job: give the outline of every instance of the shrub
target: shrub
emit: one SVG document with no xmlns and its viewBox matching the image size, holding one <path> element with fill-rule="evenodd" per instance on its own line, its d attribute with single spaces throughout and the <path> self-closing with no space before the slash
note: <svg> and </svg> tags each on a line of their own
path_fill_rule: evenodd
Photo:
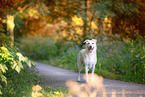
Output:
<svg viewBox="0 0 145 97">
<path fill-rule="evenodd" d="M 59 56 L 54 59 L 53 59 L 48 62 L 50 65 L 57 66 L 58 67 L 67 69 L 77 71 L 77 57 L 79 50 L 77 48 L 79 47 L 75 48 L 70 48 L 66 51 L 68 52 L 64 52 L 63 55 Z"/>
<path fill-rule="evenodd" d="M 6 44 L 10 46 L 10 39 L 11 41 L 10 37 L 6 36 L 5 34 L 0 32 L 0 46 L 3 46 L 1 45 Z"/>
<path fill-rule="evenodd" d="M 0 89 L 0 93 L 2 90 L 3 95 L 8 96 L 12 95 L 12 94 L 17 91 L 14 90 L 20 87 L 24 84 L 28 82 L 29 81 L 25 81 L 26 79 L 28 80 L 32 80 L 32 79 L 24 78 L 24 76 L 25 78 L 28 71 L 30 76 L 31 74 L 30 69 L 28 69 L 29 67 L 33 67 L 33 63 L 29 60 L 27 59 L 29 58 L 25 57 L 19 52 L 18 51 L 16 47 L 11 48 L 9 47 L 2 46 L 1 48 L 0 46 L 0 76 L 1 78 L 0 83 L 1 81 Z M 28 64 L 24 66 L 23 64 Z M 34 68 L 30 68 L 32 69 Z"/>
<path fill-rule="evenodd" d="M 108 39 L 108 40 L 103 41 L 99 43 L 98 52 L 98 64 L 100 64 L 100 68 L 103 70 L 107 70 L 115 74 L 122 75 L 123 77 L 123 79 L 122 80 L 134 82 L 141 83 L 145 83 L 145 72 L 144 68 L 145 60 L 144 56 L 145 54 L 145 46 L 143 40 L 129 41 L 121 41 L 115 40 L 113 41 Z"/>
<path fill-rule="evenodd" d="M 55 46 L 56 40 L 52 38 L 50 38 L 39 36 L 31 37 L 33 36 L 29 36 L 27 37 L 22 37 L 24 38 L 20 39 L 20 43 L 17 43 L 18 46 L 23 54 L 33 59 L 50 59 L 52 57 L 57 55 L 57 51 L 58 51 L 56 44 Z"/>
</svg>

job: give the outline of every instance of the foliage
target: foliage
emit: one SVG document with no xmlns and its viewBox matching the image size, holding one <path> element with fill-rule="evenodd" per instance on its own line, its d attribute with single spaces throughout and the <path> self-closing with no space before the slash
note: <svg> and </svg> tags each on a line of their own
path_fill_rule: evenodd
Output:
<svg viewBox="0 0 145 97">
<path fill-rule="evenodd" d="M 84 39 L 89 38 L 95 38 L 96 34 L 99 33 L 113 33 L 113 34 L 117 33 L 121 34 L 121 38 L 128 37 L 132 37 L 130 38 L 136 39 L 138 35 L 140 35 L 144 36 L 144 30 L 142 29 L 144 24 L 144 23 L 140 21 L 144 21 L 144 18 L 140 18 L 144 16 L 144 2 L 141 0 L 133 0 L 135 1 L 123 0 L 114 1 L 110 0 L 99 0 L 95 1 L 83 0 L 77 1 L 79 0 L 70 0 L 50 1 L 46 0 L 40 1 L 32 1 L 31 3 L 26 0 L 22 0 L 19 4 L 14 0 L 5 5 L 10 5 L 12 6 L 9 6 L 14 12 L 16 16 L 15 19 L 15 39 L 22 35 L 27 35 L 25 34 L 30 33 L 32 35 L 39 34 L 44 35 L 57 35 L 57 37 L 63 36 L 64 40 L 71 40 L 76 41 L 80 44 Z M 78 20 L 74 21 L 74 17 L 81 18 L 81 25 L 78 25 L 78 23 L 74 23 Z M 5 9 L 2 5 L 2 9 L 4 10 Z M 65 22 L 65 25 L 60 23 Z M 4 4 L 4 6 L 6 2 L 2 1 Z M 51 27 L 47 26 L 51 24 Z M 56 30 L 57 30 L 58 33 L 56 34 Z M 16 11 L 16 13 L 14 9 L 18 10 Z M 63 33 L 65 33 L 64 37 L 63 34 Z M 52 30 L 49 29 L 54 29 Z"/>
<path fill-rule="evenodd" d="M 43 94 L 38 91 L 42 90 L 42 87 L 38 85 L 34 86 L 32 88 L 33 91 L 32 92 L 32 97 L 36 97 L 43 96 Z"/>
<path fill-rule="evenodd" d="M 33 63 L 29 60 L 28 59 L 28 58 L 23 56 L 22 54 L 18 52 L 17 48 L 13 47 L 14 48 L 11 48 L 7 46 L 4 46 L 0 47 L 0 76 L 1 80 L 0 80 L 2 84 L 1 83 L 2 87 L 8 84 L 9 78 L 11 79 L 13 75 L 14 73 L 14 75 L 19 74 L 22 69 L 24 68 L 23 65 L 24 63 L 28 65 L 30 67 L 31 67 Z M 5 83 L 2 83 L 3 82 Z"/>
<path fill-rule="evenodd" d="M 139 35 L 144 36 L 144 29 L 141 28 L 143 28 L 145 23 L 144 22 L 145 19 L 143 18 L 144 14 L 144 4 L 143 0 L 132 0 L 134 1 L 126 0 L 119 0 L 115 1 L 111 0 L 99 0 L 95 1 L 83 0 L 69 0 L 51 1 L 47 0 L 39 1 L 33 0 L 35 1 L 22 0 L 18 2 L 15 1 L 17 0 L 7 0 L 10 2 L 5 2 L 5 0 L 1 0 L 1 6 L 2 12 L 6 12 L 7 15 L 11 9 L 12 11 L 11 12 L 16 15 L 15 22 L 16 25 L 15 29 L 15 33 L 16 37 L 18 37 L 27 33 L 33 33 L 32 36 L 35 33 L 40 33 L 45 36 L 47 32 L 51 34 L 57 31 L 50 31 L 48 32 L 49 29 L 48 24 L 54 24 L 52 29 L 56 29 L 56 28 L 55 24 L 59 23 L 60 24 L 63 20 L 66 24 L 61 26 L 57 25 L 59 29 L 57 29 L 59 33 L 58 36 L 62 35 L 62 32 L 65 31 L 67 40 L 73 40 L 77 41 L 81 40 L 79 43 L 86 38 L 92 38 L 96 35 L 96 31 L 98 33 L 110 32 L 109 33 L 120 33 L 122 38 L 126 37 L 130 37 L 134 39 Z M 73 22 L 73 17 L 77 17 L 82 18 L 82 24 L 80 25 L 74 25 Z M 98 29 L 92 29 L 92 23 L 93 25 L 94 23 L 97 28 Z M 106 31 L 104 26 L 105 24 L 109 25 L 107 29 Z M 105 22 L 105 18 L 110 20 L 109 22 L 103 23 Z M 4 19 L 0 18 L 0 22 Z M 78 33 L 82 33 L 83 34 L 78 34 Z M 5 16 L 4 18 L 6 18 L 6 14 Z M 38 27 L 36 30 L 36 26 Z"/>
<path fill-rule="evenodd" d="M 67 51 L 67 50 L 72 44 L 72 42 L 64 42 L 63 40 L 59 40 L 52 37 L 47 37 L 39 36 L 35 35 L 37 36 L 30 36 L 21 38 L 16 44 L 20 49 L 23 54 L 35 60 L 45 59 L 49 60 L 52 59 L 52 58 L 60 55 Z"/>
<path fill-rule="evenodd" d="M 44 97 L 65 97 L 71 94 L 68 93 L 68 92 L 65 87 L 56 88 L 51 86 L 43 85 L 42 87 L 43 89 L 39 92 L 42 93 Z"/>
<path fill-rule="evenodd" d="M 10 12 L 16 10 L 23 6 L 24 6 L 24 4 L 30 3 L 26 0 L 6 0 L 8 1 L 4 0 L 1 0 L 0 3 L 0 7 L 1 11 L 0 15 L 4 17 L 4 15 L 10 14 L 11 13 L 12 14 L 14 12 Z"/>
<path fill-rule="evenodd" d="M 38 36 L 34 37 L 29 36 L 29 37 L 22 38 L 20 41 L 21 42 L 17 44 L 20 49 L 24 55 L 28 56 L 33 59 L 49 59 L 57 54 L 58 50 L 55 44 L 56 42 L 56 40 L 54 39 L 49 38 L 45 37 Z"/>
<path fill-rule="evenodd" d="M 45 85 L 39 86 L 41 85 L 36 85 L 32 87 L 32 92 L 31 97 L 66 97 L 68 94 L 69 96 L 69 94 L 65 87 L 55 88 L 51 86 Z"/>
<path fill-rule="evenodd" d="M 43 13 L 47 18 L 47 14 L 49 19 L 47 19 L 50 24 L 49 20 L 50 21 L 55 21 L 59 22 L 63 20 L 66 22 L 66 25 L 62 26 L 60 30 L 57 32 L 62 33 L 64 30 L 66 33 L 66 37 L 64 37 L 68 40 L 83 40 L 86 38 L 93 38 L 95 37 L 92 37 L 96 35 L 96 31 L 99 33 L 109 32 L 110 33 L 117 33 L 121 34 L 121 38 L 128 37 L 132 37 L 130 38 L 136 39 L 138 35 L 140 35 L 144 36 L 144 30 L 142 29 L 144 25 L 144 23 L 140 21 L 144 21 L 144 18 L 140 18 L 144 16 L 144 4 L 143 0 L 136 0 L 132 1 L 128 0 L 119 0 L 115 1 L 111 0 L 99 0 L 95 1 L 83 0 L 78 1 L 76 0 L 65 0 L 50 2 L 47 1 L 49 0 L 44 0 L 45 3 L 42 2 L 43 5 L 41 11 L 42 9 L 46 9 L 48 8 L 47 12 Z M 76 15 L 83 20 L 82 25 L 74 25 L 72 19 Z M 109 23 L 108 29 L 109 30 L 105 31 L 106 28 L 104 26 L 105 19 L 106 17 L 110 19 L 111 22 L 106 22 L 106 24 Z M 94 22 L 98 29 L 92 29 L 92 22 L 93 24 Z M 82 30 L 81 32 L 83 32 L 81 35 L 77 33 L 77 30 L 78 28 Z M 85 29 L 86 31 L 83 30 Z M 71 39 L 70 37 L 71 35 Z"/>
<path fill-rule="evenodd" d="M 62 68 L 71 70 L 76 71 L 77 71 L 77 64 L 76 66 L 77 62 L 76 64 L 77 60 L 76 62 L 78 53 L 79 52 L 78 47 L 76 48 L 72 48 L 67 50 L 67 52 L 63 53 L 61 57 L 59 56 L 55 58 L 50 60 L 50 61 L 45 60 L 41 61 L 40 59 L 40 61 L 44 63 L 50 64 L 50 65 Z"/>
<path fill-rule="evenodd" d="M 37 68 L 33 67 L 29 68 L 29 67 L 25 65 L 24 67 L 18 75 L 18 73 L 13 71 L 13 72 L 10 73 L 12 74 L 8 74 L 7 83 L 7 85 L 3 85 L 2 90 L 2 96 L 13 97 L 20 97 L 25 96 L 30 97 L 32 93 L 32 88 L 35 84 L 39 84 L 41 80 L 38 76 L 36 71 L 35 69 Z"/>
<path fill-rule="evenodd" d="M 144 23 L 143 22 L 141 22 L 145 20 L 144 18 L 141 18 L 143 14 L 144 15 L 145 11 L 144 13 L 145 6 L 144 6 L 145 4 L 143 0 L 136 0 L 132 1 L 126 0 L 119 0 L 117 1 L 112 1 L 112 5 L 111 10 L 115 15 L 112 19 L 112 28 L 115 29 L 111 32 L 113 33 L 117 33 L 121 34 L 121 38 L 125 37 L 129 37 L 133 39 L 135 39 L 139 36 L 138 35 L 144 36 L 145 35 L 144 32 L 145 30 L 141 29 L 144 27 Z"/>
<path fill-rule="evenodd" d="M 101 42 L 99 46 L 104 49 L 98 49 L 98 52 L 102 52 L 103 51 L 105 53 L 98 53 L 98 64 L 100 64 L 102 69 L 106 69 L 110 72 L 114 73 L 115 74 L 119 74 L 125 76 L 123 77 L 129 81 L 137 82 L 141 83 L 145 83 L 144 80 L 145 74 L 144 76 L 145 71 L 143 70 L 144 68 L 144 60 L 145 62 L 144 56 L 145 52 L 144 51 L 144 47 L 143 40 L 138 40 L 138 42 L 134 41 L 135 42 L 132 42 L 128 40 L 125 40 L 128 42 L 118 41 L 111 41 L 107 39 L 105 42 Z M 138 74 L 138 78 L 136 77 L 136 73 Z M 137 56 L 139 55 L 140 57 Z M 139 61 L 136 61 L 137 60 Z"/>
<path fill-rule="evenodd" d="M 1 45 L 6 44 L 10 46 L 9 40 L 10 42 L 10 37 L 7 37 L 4 33 L 0 33 L 0 46 L 3 46 Z"/>
<path fill-rule="evenodd" d="M 126 43 L 127 42 L 117 41 L 110 41 L 106 40 L 106 41 L 101 43 L 100 47 L 104 49 L 98 49 L 98 52 L 102 52 L 103 51 L 105 53 L 98 54 L 98 61 L 101 66 L 102 69 L 106 69 L 110 72 L 114 73 L 115 74 L 119 74 L 124 76 L 125 80 L 132 81 L 132 82 L 145 83 L 144 80 L 145 74 L 144 76 L 145 71 L 143 70 L 144 68 L 144 60 L 145 62 L 144 56 L 145 52 L 144 51 L 144 47 L 143 40 L 139 40 L 138 42 L 134 41 L 134 42 L 129 41 Z M 139 55 L 140 57 L 137 56 Z M 138 79 L 137 77 L 138 75 Z"/>
</svg>

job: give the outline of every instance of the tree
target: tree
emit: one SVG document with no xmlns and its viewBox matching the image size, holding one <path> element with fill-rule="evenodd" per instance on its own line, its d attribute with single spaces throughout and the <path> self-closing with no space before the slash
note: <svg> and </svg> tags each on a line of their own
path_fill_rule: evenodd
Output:
<svg viewBox="0 0 145 97">
<path fill-rule="evenodd" d="M 14 20 L 15 16 L 19 13 L 15 11 L 20 10 L 21 12 L 27 7 L 22 4 L 26 4 L 29 2 L 26 0 L 1 0 L 0 3 L 1 14 L 1 18 L 4 18 L 0 20 L 3 21 L 5 18 L 6 20 L 6 22 L 5 22 L 7 25 L 7 35 L 10 36 L 11 40 L 11 46 L 15 45 L 14 44 L 14 29 L 15 25 Z M 24 7 L 22 9 L 19 7 Z M 2 25 L 2 22 L 1 23 Z"/>
<path fill-rule="evenodd" d="M 112 0 L 112 6 L 111 10 L 115 15 L 112 19 L 113 34 L 114 33 L 119 33 L 121 36 L 121 38 L 128 37 L 135 39 L 139 36 L 142 35 L 140 36 L 145 36 L 145 29 L 144 31 L 143 26 L 145 26 L 145 18 L 143 18 L 145 13 L 144 8 L 145 10 L 145 4 L 144 0 L 131 0 L 133 1 L 128 0 L 124 0 L 114 1 Z"/>
</svg>

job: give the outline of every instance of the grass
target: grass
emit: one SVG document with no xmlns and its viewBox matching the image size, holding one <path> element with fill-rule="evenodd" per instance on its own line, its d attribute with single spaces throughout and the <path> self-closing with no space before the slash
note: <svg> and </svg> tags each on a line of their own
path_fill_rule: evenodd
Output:
<svg viewBox="0 0 145 97">
<path fill-rule="evenodd" d="M 44 85 L 42 86 L 43 90 L 40 92 L 42 93 L 44 97 L 66 97 L 66 95 L 71 95 L 67 92 L 69 91 L 64 87 L 56 88 L 50 86 Z"/>
</svg>

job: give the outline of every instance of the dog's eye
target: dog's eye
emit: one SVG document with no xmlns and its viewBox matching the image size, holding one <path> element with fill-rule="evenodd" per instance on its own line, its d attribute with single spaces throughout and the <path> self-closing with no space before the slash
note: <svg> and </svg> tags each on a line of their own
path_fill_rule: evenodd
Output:
<svg viewBox="0 0 145 97">
<path fill-rule="evenodd" d="M 92 44 L 94 44 L 93 42 Z"/>
<path fill-rule="evenodd" d="M 89 42 L 88 44 L 90 44 Z"/>
</svg>

